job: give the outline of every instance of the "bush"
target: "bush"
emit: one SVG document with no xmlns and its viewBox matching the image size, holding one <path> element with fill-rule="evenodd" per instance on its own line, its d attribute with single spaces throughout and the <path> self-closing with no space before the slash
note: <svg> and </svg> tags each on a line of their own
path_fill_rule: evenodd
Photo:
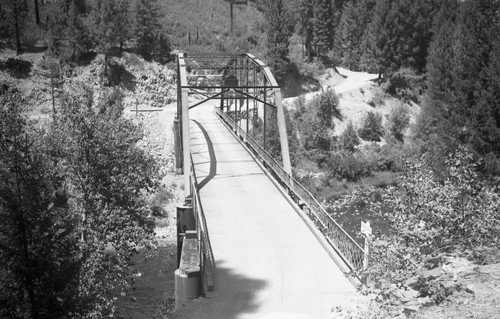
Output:
<svg viewBox="0 0 500 319">
<path fill-rule="evenodd" d="M 404 134 L 410 122 L 410 116 L 408 108 L 404 104 L 399 104 L 391 109 L 391 110 L 387 117 L 386 127 L 386 131 L 390 137 L 394 139 L 399 142 L 404 142 Z"/>
<path fill-rule="evenodd" d="M 484 257 L 474 252 L 500 246 L 500 196 L 497 189 L 489 187 L 480 178 L 476 171 L 478 166 L 474 161 L 471 153 L 462 147 L 446 157 L 446 177 L 443 179 L 433 173 L 423 160 L 408 165 L 400 180 L 399 188 L 390 188 L 383 196 L 384 200 L 393 210 L 383 215 L 390 219 L 393 229 L 391 233 L 372 242 L 371 249 L 371 262 L 368 273 L 375 288 L 383 288 L 393 284 L 403 283 L 411 277 L 416 275 L 418 269 L 424 267 L 425 261 L 432 257 L 458 250 L 472 256 Z M 438 293 L 434 298 L 441 298 Z"/>
<path fill-rule="evenodd" d="M 359 136 L 363 139 L 367 141 L 373 141 L 377 142 L 381 141 L 381 136 L 382 138 L 384 132 L 382 124 L 382 116 L 377 112 L 373 111 L 369 111 L 362 119 L 361 126 L 358 132 Z"/>
<path fill-rule="evenodd" d="M 333 128 L 333 117 L 342 118 L 338 106 L 338 98 L 334 91 L 329 90 L 315 97 L 312 101 L 308 103 L 302 98 L 297 99 L 295 103 L 296 109 L 293 114 L 293 118 L 296 122 L 296 126 L 298 130 L 301 144 L 305 150 L 309 150 L 318 149 L 316 150 L 326 151 L 330 150 L 332 140 L 331 135 L 331 131 Z"/>
<path fill-rule="evenodd" d="M 375 107 L 379 107 L 383 105 L 384 105 L 384 95 L 382 91 L 383 90 L 377 89 L 374 94 L 371 100 L 366 103 L 369 104 L 369 105 L 375 108 Z"/>
<path fill-rule="evenodd" d="M 171 47 L 171 43 L 170 39 L 166 33 L 162 32 L 157 36 L 157 37 L 152 53 L 152 59 L 156 61 L 161 64 L 165 64 L 173 60 L 173 58 L 171 52 L 172 51 Z"/>
<path fill-rule="evenodd" d="M 328 174 L 330 178 L 334 178 L 339 180 L 356 181 L 363 177 L 372 175 L 372 167 L 362 154 L 359 153 L 354 155 L 354 154 L 347 152 L 338 152 L 336 153 L 331 153 L 331 156 L 327 159 L 326 164 L 328 170 Z"/>
<path fill-rule="evenodd" d="M 386 84 L 386 90 L 389 94 L 394 95 L 404 100 L 410 100 L 416 103 L 418 102 L 425 89 L 425 79 L 423 75 L 417 75 L 413 69 L 407 68 L 403 68 L 394 73 L 390 75 Z"/>
<path fill-rule="evenodd" d="M 160 187 L 156 194 L 153 197 L 150 202 L 151 212 L 154 217 L 166 217 L 166 212 L 163 208 L 163 206 L 167 204 L 172 198 L 173 200 L 173 195 L 169 190 L 164 187 Z"/>
<path fill-rule="evenodd" d="M 360 143 L 358 135 L 351 120 L 344 131 L 340 136 L 339 141 L 340 147 L 344 150 L 351 153 L 354 153 L 357 149 Z"/>
</svg>

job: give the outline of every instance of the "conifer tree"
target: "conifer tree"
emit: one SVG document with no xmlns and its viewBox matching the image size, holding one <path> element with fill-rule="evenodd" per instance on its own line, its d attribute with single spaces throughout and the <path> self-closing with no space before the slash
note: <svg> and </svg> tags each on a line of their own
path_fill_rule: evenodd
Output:
<svg viewBox="0 0 500 319">
<path fill-rule="evenodd" d="M 272 0 L 267 2 L 266 1 L 265 14 L 267 28 L 267 32 L 268 52 L 267 52 L 269 63 L 276 73 L 278 80 L 284 75 L 286 65 L 289 63 L 288 55 L 289 51 L 289 38 L 291 34 L 291 25 L 288 12 L 286 10 L 283 0 Z"/>
<path fill-rule="evenodd" d="M 332 4 L 332 0 L 314 0 L 313 15 L 314 15 L 313 22 L 313 42 L 317 57 L 324 57 L 327 53 L 333 46 L 334 32 L 333 26 L 334 18 Z"/>
<path fill-rule="evenodd" d="M 41 137 L 46 133 L 30 125 L 22 114 L 20 97 L 7 94 L 0 97 L 0 224 L 2 231 L 0 235 L 0 310 L 0 318 L 62 318 L 71 316 L 70 312 L 75 310 L 77 281 L 74 274 L 78 267 L 77 239 L 74 232 L 75 226 L 74 219 L 69 210 L 64 188 L 59 175 L 48 155 L 50 151 Z"/>
<path fill-rule="evenodd" d="M 143 56 L 147 60 L 151 60 L 153 57 L 153 53 L 158 36 L 161 32 L 160 18 L 159 13 L 159 5 L 157 0 L 137 0 L 136 9 L 136 15 L 135 36 L 137 44 L 137 52 Z"/>
<path fill-rule="evenodd" d="M 303 44 L 305 47 L 305 53 L 308 62 L 312 62 L 313 40 L 314 36 L 313 17 L 314 19 L 313 6 L 314 2 L 307 0 L 303 0 L 301 4 L 300 17 L 300 34 L 303 39 Z"/>
</svg>

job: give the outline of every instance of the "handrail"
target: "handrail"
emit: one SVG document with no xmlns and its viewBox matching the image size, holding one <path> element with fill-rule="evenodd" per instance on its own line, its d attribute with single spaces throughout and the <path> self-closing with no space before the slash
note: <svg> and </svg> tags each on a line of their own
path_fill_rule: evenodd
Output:
<svg viewBox="0 0 500 319">
<path fill-rule="evenodd" d="M 196 225 L 198 232 L 198 239 L 200 247 L 200 255 L 202 278 L 204 278 L 207 290 L 212 291 L 215 285 L 215 271 L 216 267 L 215 260 L 209 236 L 208 229 L 199 191 L 199 186 L 196 175 L 193 159 L 191 154 L 191 170 L 190 174 L 191 186 L 191 192 L 193 199 L 192 203 L 194 215 L 196 219 Z"/>
<path fill-rule="evenodd" d="M 263 163 L 265 167 L 282 186 L 286 188 L 292 198 L 313 222 L 326 238 L 329 243 L 339 254 L 351 269 L 351 271 L 357 271 L 363 269 L 363 263 L 364 251 L 361 247 L 326 211 L 313 195 L 292 176 L 286 172 L 280 164 L 266 151 L 247 133 L 240 127 L 226 114 L 216 107 L 214 112 L 233 130 L 241 137 L 245 143 L 258 159 Z"/>
</svg>

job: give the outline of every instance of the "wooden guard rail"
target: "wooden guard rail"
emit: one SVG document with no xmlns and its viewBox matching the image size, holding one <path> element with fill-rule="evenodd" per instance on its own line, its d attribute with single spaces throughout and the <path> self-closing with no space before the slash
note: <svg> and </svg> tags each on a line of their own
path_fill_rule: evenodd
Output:
<svg viewBox="0 0 500 319">
<path fill-rule="evenodd" d="M 237 136 L 241 139 L 271 174 L 287 191 L 290 196 L 298 205 L 321 232 L 325 237 L 330 245 L 334 248 L 344 261 L 350 267 L 351 272 L 358 271 L 363 269 L 363 263 L 364 251 L 361 247 L 326 211 L 310 192 L 306 189 L 296 180 L 284 170 L 282 166 L 247 133 L 235 123 L 233 119 L 216 107 L 215 112 L 222 121 L 235 132 Z"/>
</svg>

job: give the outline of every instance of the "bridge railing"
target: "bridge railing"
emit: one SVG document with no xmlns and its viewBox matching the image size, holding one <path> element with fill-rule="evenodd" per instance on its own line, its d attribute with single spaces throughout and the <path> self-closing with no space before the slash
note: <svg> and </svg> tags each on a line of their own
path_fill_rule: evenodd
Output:
<svg viewBox="0 0 500 319">
<path fill-rule="evenodd" d="M 223 122 L 227 124 L 248 147 L 264 166 L 273 176 L 288 192 L 291 197 L 305 213 L 318 229 L 324 235 L 328 242 L 337 252 L 351 269 L 351 271 L 361 270 L 363 266 L 364 251 L 358 243 L 337 223 L 308 190 L 289 174 L 284 170 L 282 166 L 247 133 L 235 123 L 233 119 L 216 107 L 215 112 Z"/>
<path fill-rule="evenodd" d="M 192 204 L 193 212 L 196 222 L 196 226 L 198 238 L 200 255 L 200 267 L 204 290 L 213 291 L 215 284 L 215 271 L 216 267 L 215 260 L 211 244 L 204 212 L 199 191 L 199 186 L 195 172 L 193 160 L 191 156 L 191 167 L 190 178 L 191 184 Z"/>
</svg>

